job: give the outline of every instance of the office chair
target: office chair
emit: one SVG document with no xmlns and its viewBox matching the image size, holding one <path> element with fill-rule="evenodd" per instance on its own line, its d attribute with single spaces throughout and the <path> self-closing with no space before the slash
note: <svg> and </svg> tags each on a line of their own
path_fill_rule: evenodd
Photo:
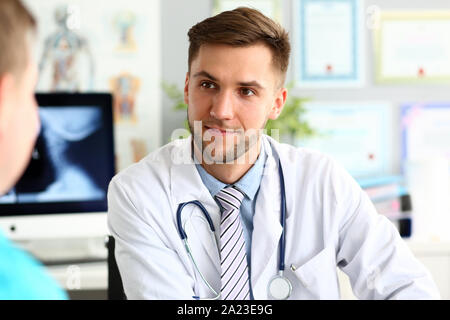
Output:
<svg viewBox="0 0 450 320">
<path fill-rule="evenodd" d="M 119 270 L 116 261 L 114 252 L 115 250 L 115 240 L 112 236 L 108 236 L 106 245 L 108 250 L 108 300 L 127 300 L 124 292 L 123 285 Z"/>
</svg>

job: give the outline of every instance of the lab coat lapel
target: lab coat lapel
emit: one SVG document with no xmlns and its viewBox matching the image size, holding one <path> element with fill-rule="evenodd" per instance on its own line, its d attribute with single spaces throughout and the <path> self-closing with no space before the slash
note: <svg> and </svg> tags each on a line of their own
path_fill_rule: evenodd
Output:
<svg viewBox="0 0 450 320">
<path fill-rule="evenodd" d="M 213 222 L 216 231 L 214 235 L 216 239 L 210 239 L 208 232 L 209 228 L 207 224 L 199 218 L 204 217 L 200 209 L 193 205 L 186 206 L 182 214 L 182 219 L 183 225 L 186 221 L 186 231 L 194 256 L 197 261 L 207 261 L 203 257 L 204 255 L 198 247 L 202 246 L 209 258 L 210 262 L 215 268 L 219 275 L 221 271 L 220 266 L 220 258 L 217 244 L 220 236 L 218 229 L 220 225 L 220 210 L 218 206 L 203 183 L 192 158 L 191 137 L 180 141 L 179 145 L 174 149 L 172 157 L 171 176 L 171 191 L 175 213 L 179 204 L 195 200 L 199 200 L 208 212 Z M 206 266 L 199 266 L 201 270 Z"/>
<path fill-rule="evenodd" d="M 268 156 L 263 175 L 260 188 L 258 192 L 253 223 L 254 227 L 252 236 L 251 255 L 251 276 L 253 291 L 255 299 L 267 299 L 267 284 L 272 276 L 274 276 L 278 267 L 278 245 L 282 230 L 280 222 L 280 206 L 281 196 L 277 160 L 273 157 L 271 146 L 266 138 L 263 139 L 264 146 Z"/>
</svg>

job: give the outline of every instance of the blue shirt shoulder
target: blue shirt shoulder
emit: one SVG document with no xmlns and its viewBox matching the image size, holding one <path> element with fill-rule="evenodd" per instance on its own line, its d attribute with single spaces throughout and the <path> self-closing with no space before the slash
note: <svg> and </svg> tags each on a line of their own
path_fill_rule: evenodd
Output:
<svg viewBox="0 0 450 320">
<path fill-rule="evenodd" d="M 53 278 L 50 277 L 42 265 L 27 253 L 14 245 L 0 232 L 0 300 L 64 300 L 68 298 L 66 293 Z"/>
</svg>

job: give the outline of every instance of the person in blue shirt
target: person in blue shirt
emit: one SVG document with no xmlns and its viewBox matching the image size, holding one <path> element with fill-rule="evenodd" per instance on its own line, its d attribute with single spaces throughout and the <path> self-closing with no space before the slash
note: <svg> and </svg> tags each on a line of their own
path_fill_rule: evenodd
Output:
<svg viewBox="0 0 450 320">
<path fill-rule="evenodd" d="M 46 273 L 42 265 L 28 254 L 14 245 L 0 233 L 0 300 L 56 300 L 67 299 L 67 294 L 60 287 L 55 280 Z"/>
<path fill-rule="evenodd" d="M 20 177 L 29 161 L 34 144 L 38 134 L 40 125 L 37 106 L 34 95 L 34 90 L 37 79 L 37 65 L 32 56 L 31 43 L 36 27 L 36 21 L 19 0 L 0 0 L 0 145 L 0 195 L 6 193 Z M 67 294 L 45 271 L 44 267 L 37 261 L 5 238 L 0 231 L 0 299 L 5 300 L 37 299 L 41 300 L 56 299 L 67 299 Z"/>
</svg>

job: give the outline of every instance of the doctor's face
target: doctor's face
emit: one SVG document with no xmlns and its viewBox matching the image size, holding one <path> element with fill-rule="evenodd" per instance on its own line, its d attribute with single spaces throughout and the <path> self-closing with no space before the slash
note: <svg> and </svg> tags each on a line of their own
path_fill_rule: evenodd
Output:
<svg viewBox="0 0 450 320">
<path fill-rule="evenodd" d="M 203 159 L 219 163 L 229 163 L 242 157 L 250 151 L 259 151 L 258 145 L 260 134 L 268 119 L 276 119 L 280 113 L 286 99 L 287 89 L 279 87 L 281 75 L 272 62 L 272 51 L 263 44 L 257 44 L 245 47 L 235 47 L 219 44 L 206 44 L 201 46 L 196 57 L 192 62 L 186 78 L 184 93 L 184 98 L 188 108 L 188 119 L 191 131 L 197 148 L 202 151 Z"/>
</svg>

